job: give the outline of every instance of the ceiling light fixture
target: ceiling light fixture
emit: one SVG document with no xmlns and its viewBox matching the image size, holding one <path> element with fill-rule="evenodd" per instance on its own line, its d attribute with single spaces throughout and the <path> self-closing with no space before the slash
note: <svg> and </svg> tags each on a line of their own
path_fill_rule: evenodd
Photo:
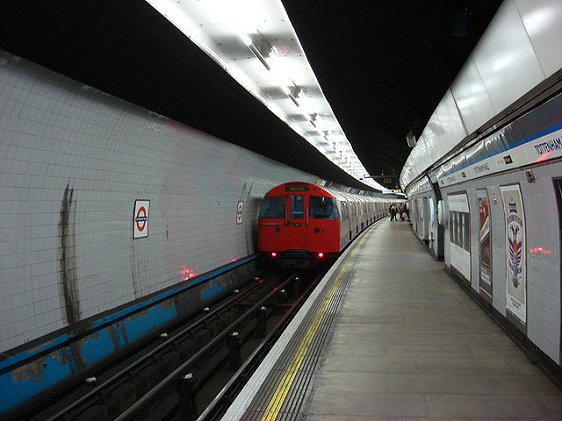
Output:
<svg viewBox="0 0 562 421">
<path fill-rule="evenodd" d="M 297 107 L 299 107 L 299 103 L 292 93 L 289 93 L 288 96 Z"/>
<path fill-rule="evenodd" d="M 272 69 L 271 68 L 263 56 L 257 48 L 252 44 L 251 43 L 248 47 L 250 50 L 254 55 L 262 64 L 268 71 Z"/>
<path fill-rule="evenodd" d="M 306 141 L 323 153 L 333 162 L 334 156 L 326 152 L 326 142 L 321 133 L 311 132 L 308 122 L 317 130 L 329 130 L 331 141 L 336 137 L 343 156 L 350 162 L 357 163 L 358 168 L 352 171 L 341 165 L 342 169 L 355 177 L 366 172 L 355 154 L 324 95 L 280 0 L 213 0 L 182 2 L 175 0 L 145 0 L 150 4 L 205 52 L 266 107 Z M 268 95 L 273 89 L 282 89 L 292 104 L 283 97 Z M 289 117 L 295 115 L 293 106 L 299 107 L 305 118 L 295 119 Z M 380 190 L 386 189 L 370 178 L 365 184 Z M 235 36 L 251 51 L 251 55 L 235 41 Z M 260 65 L 256 66 L 254 57 L 267 69 L 265 73 Z"/>
<path fill-rule="evenodd" d="M 247 34 L 238 32 L 237 34 L 244 44 L 264 66 L 268 71 L 272 69 L 270 67 L 261 53 L 256 47 L 253 43 L 251 38 Z"/>
<path fill-rule="evenodd" d="M 242 33 L 238 33 L 239 38 L 241 39 L 245 46 L 250 47 L 248 46 L 252 45 L 252 39 L 246 34 Z"/>
</svg>

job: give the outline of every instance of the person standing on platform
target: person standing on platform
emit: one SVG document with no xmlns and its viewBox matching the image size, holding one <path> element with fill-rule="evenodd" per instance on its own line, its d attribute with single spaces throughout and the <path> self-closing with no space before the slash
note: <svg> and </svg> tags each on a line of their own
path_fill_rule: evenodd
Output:
<svg viewBox="0 0 562 421">
<path fill-rule="evenodd" d="M 401 203 L 398 208 L 398 212 L 399 220 L 401 221 L 405 221 L 406 219 L 404 203 Z"/>
<path fill-rule="evenodd" d="M 391 205 L 389 209 L 390 217 L 390 221 L 397 221 L 396 217 L 397 209 L 396 205 L 393 203 Z"/>
</svg>

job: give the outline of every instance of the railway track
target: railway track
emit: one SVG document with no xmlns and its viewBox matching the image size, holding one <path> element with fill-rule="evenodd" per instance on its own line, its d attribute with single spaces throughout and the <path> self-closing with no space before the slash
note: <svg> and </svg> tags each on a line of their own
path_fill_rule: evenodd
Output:
<svg viewBox="0 0 562 421">
<path fill-rule="evenodd" d="M 282 277 L 272 273 L 255 279 L 246 286 L 212 308 L 206 308 L 186 325 L 177 328 L 173 331 L 162 332 L 158 340 L 105 372 L 89 377 L 78 396 L 70 394 L 67 399 L 40 409 L 30 420 L 40 420 L 177 419 L 187 420 L 195 419 L 202 414 L 211 418 L 225 406 L 245 375 L 262 353 L 266 352 L 274 342 L 276 334 L 312 288 L 314 277 L 312 273 L 302 276 L 296 273 Z"/>
</svg>

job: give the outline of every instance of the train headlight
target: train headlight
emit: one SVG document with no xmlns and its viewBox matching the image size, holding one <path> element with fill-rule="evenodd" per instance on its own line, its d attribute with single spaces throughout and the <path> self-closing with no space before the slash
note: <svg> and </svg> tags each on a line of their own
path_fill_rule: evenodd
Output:
<svg viewBox="0 0 562 421">
<path fill-rule="evenodd" d="M 276 252 L 272 252 L 271 255 L 272 259 L 273 258 L 277 257 L 277 253 Z"/>
<path fill-rule="evenodd" d="M 323 258 L 324 257 L 324 253 L 320 252 L 318 254 L 318 258 Z"/>
</svg>

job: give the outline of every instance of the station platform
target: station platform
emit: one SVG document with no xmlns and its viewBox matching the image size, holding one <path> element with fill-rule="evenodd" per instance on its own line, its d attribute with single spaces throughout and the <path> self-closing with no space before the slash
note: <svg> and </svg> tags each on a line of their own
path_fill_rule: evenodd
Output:
<svg viewBox="0 0 562 421">
<path fill-rule="evenodd" d="M 526 355 L 444 271 L 443 262 L 435 261 L 415 237 L 407 223 L 385 220 L 377 222 L 345 251 L 308 300 L 225 414 L 223 420 L 317 420 L 470 419 L 488 420 L 509 419 L 562 420 L 562 392 L 528 359 Z"/>
</svg>

